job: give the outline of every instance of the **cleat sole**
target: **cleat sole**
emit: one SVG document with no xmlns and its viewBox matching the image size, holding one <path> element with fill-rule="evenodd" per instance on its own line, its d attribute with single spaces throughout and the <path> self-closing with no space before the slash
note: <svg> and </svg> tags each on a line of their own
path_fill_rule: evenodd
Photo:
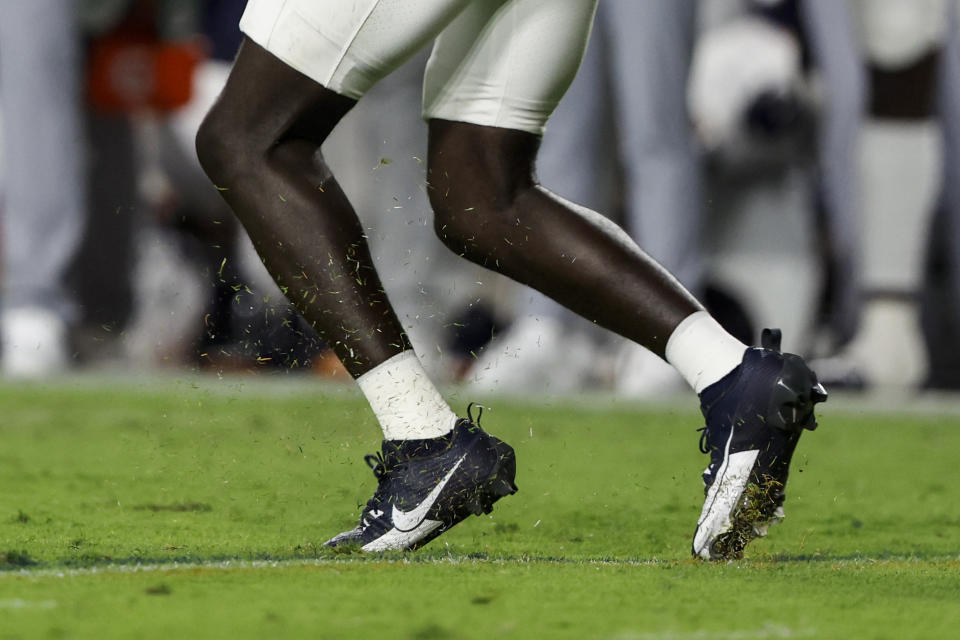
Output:
<svg viewBox="0 0 960 640">
<path fill-rule="evenodd" d="M 769 525 L 783 520 L 783 513 L 776 501 L 776 495 L 783 486 L 775 480 L 769 478 L 768 481 L 760 484 L 751 483 L 746 486 L 731 513 L 729 527 L 723 532 L 717 535 L 709 547 L 710 560 L 729 560 L 742 558 L 746 545 L 756 538 L 765 537 Z"/>
</svg>

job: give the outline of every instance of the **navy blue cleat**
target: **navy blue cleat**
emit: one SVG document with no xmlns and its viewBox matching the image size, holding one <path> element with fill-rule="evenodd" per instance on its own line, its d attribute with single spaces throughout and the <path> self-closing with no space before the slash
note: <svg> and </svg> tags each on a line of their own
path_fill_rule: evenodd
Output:
<svg viewBox="0 0 960 640">
<path fill-rule="evenodd" d="M 814 374 L 799 356 L 780 353 L 780 331 L 767 329 L 762 334 L 761 347 L 747 349 L 740 365 L 719 381 L 704 389 L 700 395 L 702 412 L 707 424 L 702 430 L 701 451 L 710 455 L 710 462 L 703 474 L 706 497 L 691 547 L 694 556 L 708 560 L 723 560 L 741 558 L 746 545 L 755 538 L 765 536 L 769 526 L 782 520 L 784 495 L 790 462 L 802 431 L 816 429 L 814 405 L 827 399 L 827 393 Z"/>
<path fill-rule="evenodd" d="M 378 481 L 377 489 L 362 511 L 358 526 L 333 538 L 324 544 L 331 547 L 351 545 L 368 552 L 417 549 L 473 514 L 490 513 L 496 500 L 516 492 L 514 451 L 509 445 L 483 431 L 473 420 L 468 406 L 468 419 L 459 420 L 451 433 L 440 438 L 403 441 L 383 441 L 381 453 L 364 457 Z"/>
</svg>

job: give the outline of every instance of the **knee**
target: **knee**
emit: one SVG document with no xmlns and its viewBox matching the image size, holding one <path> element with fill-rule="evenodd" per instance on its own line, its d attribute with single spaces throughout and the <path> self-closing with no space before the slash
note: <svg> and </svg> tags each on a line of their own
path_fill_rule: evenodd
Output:
<svg viewBox="0 0 960 640">
<path fill-rule="evenodd" d="M 469 175 L 470 171 L 459 171 L 445 170 L 442 177 L 435 182 L 431 181 L 429 185 L 429 197 L 434 216 L 434 232 L 444 245 L 459 255 L 470 258 L 474 257 L 487 229 L 492 225 L 496 225 L 496 217 L 502 212 L 493 201 L 492 195 L 482 187 L 472 186 L 481 181 Z"/>
<path fill-rule="evenodd" d="M 457 253 L 474 260 L 489 258 L 501 250 L 501 244 L 515 235 L 518 202 L 537 184 L 533 174 L 533 162 L 540 139 L 527 133 L 497 128 L 434 120 L 430 124 L 430 141 L 428 159 L 429 196 L 434 215 L 435 231 L 442 242 Z"/>
<path fill-rule="evenodd" d="M 332 129 L 352 103 L 344 104 L 347 99 L 331 94 L 338 100 L 317 101 L 297 110 L 283 111 L 256 110 L 251 112 L 237 106 L 235 98 L 232 104 L 222 98 L 208 113 L 201 124 L 195 138 L 196 153 L 202 168 L 213 183 L 219 187 L 226 187 L 259 174 L 278 163 L 283 164 L 292 155 L 298 161 L 304 156 L 309 158 L 317 151 Z"/>
<path fill-rule="evenodd" d="M 214 107 L 205 117 L 195 137 L 195 145 L 197 156 L 201 166 L 208 177 L 216 186 L 225 187 L 231 180 L 238 167 L 249 154 L 245 149 L 246 139 L 230 122 L 229 118 L 224 116 Z"/>
<path fill-rule="evenodd" d="M 428 191 L 430 203 L 434 214 L 434 232 L 444 245 L 457 254 L 470 260 L 483 262 L 497 251 L 497 246 L 509 232 L 510 220 L 514 218 L 514 205 L 519 191 L 503 188 L 498 176 L 471 162 L 439 162 L 433 161 L 428 163 Z"/>
<path fill-rule="evenodd" d="M 466 164 L 455 170 L 444 170 L 442 178 L 429 185 L 431 207 L 434 213 L 434 231 L 443 244 L 456 254 L 488 267 L 490 261 L 504 258 L 523 242 L 529 221 L 524 210 L 526 199 L 536 184 L 532 183 L 506 185 L 495 176 Z"/>
<path fill-rule="evenodd" d="M 232 156 L 231 141 L 239 139 L 239 136 L 230 135 L 229 126 L 214 108 L 206 115 L 197 132 L 195 139 L 195 146 L 198 160 L 205 173 L 216 185 L 221 186 L 226 183 L 226 177 L 230 164 L 228 160 Z"/>
</svg>

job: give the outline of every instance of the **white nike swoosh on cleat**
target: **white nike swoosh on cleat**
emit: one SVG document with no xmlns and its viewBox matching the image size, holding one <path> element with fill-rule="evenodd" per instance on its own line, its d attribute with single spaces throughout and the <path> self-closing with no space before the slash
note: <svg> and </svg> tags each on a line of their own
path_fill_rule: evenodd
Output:
<svg viewBox="0 0 960 640">
<path fill-rule="evenodd" d="M 405 550 L 425 537 L 435 529 L 443 524 L 439 521 L 424 519 L 416 528 L 410 531 L 403 531 L 393 528 L 382 536 L 361 547 L 364 552 L 371 552 L 398 550 Z"/>
<path fill-rule="evenodd" d="M 409 511 L 403 511 L 393 505 L 391 518 L 394 528 L 401 532 L 409 532 L 417 528 L 426 518 L 427 513 L 439 497 L 441 492 L 465 458 L 467 454 L 464 454 L 443 478 L 417 507 Z"/>
</svg>

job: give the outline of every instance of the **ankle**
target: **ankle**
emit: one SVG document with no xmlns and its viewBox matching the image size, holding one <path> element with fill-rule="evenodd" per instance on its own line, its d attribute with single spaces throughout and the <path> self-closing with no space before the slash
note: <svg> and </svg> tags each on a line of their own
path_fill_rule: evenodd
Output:
<svg viewBox="0 0 960 640">
<path fill-rule="evenodd" d="M 681 321 L 668 340 L 666 348 L 666 360 L 675 367 L 697 394 L 712 384 L 722 379 L 740 364 L 747 347 L 723 329 L 721 325 L 705 311 L 697 311 Z"/>
<path fill-rule="evenodd" d="M 422 440 L 444 436 L 450 433 L 458 418 L 448 406 L 426 373 L 416 355 L 411 349 L 396 355 L 357 378 L 357 382 L 368 401 L 381 426 L 385 439 L 389 441 L 406 440 Z"/>
</svg>

